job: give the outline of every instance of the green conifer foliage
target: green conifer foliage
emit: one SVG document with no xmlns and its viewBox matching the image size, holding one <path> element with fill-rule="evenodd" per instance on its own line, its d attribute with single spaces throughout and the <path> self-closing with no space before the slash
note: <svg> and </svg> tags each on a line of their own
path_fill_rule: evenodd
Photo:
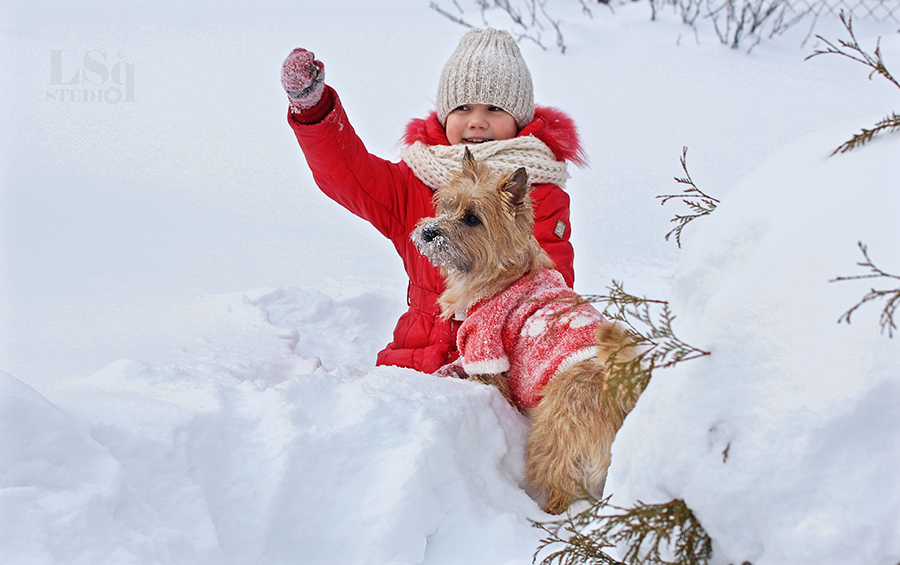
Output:
<svg viewBox="0 0 900 565">
<path fill-rule="evenodd" d="M 817 50 L 805 59 L 808 59 L 825 54 L 837 54 L 858 62 L 870 68 L 869 79 L 877 74 L 883 77 L 899 88 L 900 83 L 889 71 L 884 64 L 880 48 L 880 39 L 879 37 L 873 54 L 866 53 L 859 45 L 852 28 L 852 16 L 846 15 L 841 11 L 840 18 L 850 37 L 850 40 L 838 40 L 838 46 L 818 35 L 816 37 L 825 43 L 828 47 L 822 50 Z M 878 134 L 894 132 L 900 130 L 900 115 L 893 113 L 880 121 L 871 129 L 863 128 L 861 132 L 855 135 L 849 140 L 838 147 L 832 152 L 832 156 L 838 153 L 844 153 L 868 143 Z"/>
<path fill-rule="evenodd" d="M 673 199 L 679 199 L 686 204 L 692 213 L 684 215 L 677 215 L 671 220 L 677 226 L 664 236 L 667 241 L 674 234 L 678 247 L 681 248 L 681 237 L 682 231 L 687 224 L 700 217 L 708 215 L 714 211 L 719 201 L 700 190 L 693 181 L 687 169 L 686 161 L 687 147 L 684 147 L 681 162 L 685 177 L 675 177 L 675 181 L 688 187 L 682 193 L 657 196 L 663 205 Z"/>
<path fill-rule="evenodd" d="M 633 295 L 625 291 L 621 282 L 613 281 L 606 295 L 583 295 L 580 300 L 604 305 L 602 312 L 607 319 L 620 323 L 624 327 L 625 338 L 618 349 L 612 353 L 607 368 L 608 373 L 606 394 L 625 399 L 635 401 L 648 384 L 654 370 L 671 367 L 681 362 L 709 355 L 710 353 L 686 343 L 675 335 L 672 324 L 675 319 L 667 301 L 650 299 Z"/>
<path fill-rule="evenodd" d="M 897 327 L 893 317 L 900 302 L 900 287 L 889 290 L 877 290 L 873 288 L 855 305 L 848 310 L 839 318 L 838 323 L 843 322 L 850 324 L 852 314 L 863 305 L 874 300 L 884 299 L 886 303 L 879 320 L 882 333 L 887 332 L 891 339 Z M 900 276 L 890 274 L 875 266 L 869 255 L 867 246 L 861 240 L 858 244 L 865 260 L 856 264 L 869 269 L 869 274 L 835 278 L 829 282 L 834 282 L 865 279 L 887 279 L 900 280 Z"/>
<path fill-rule="evenodd" d="M 542 550 L 557 545 L 564 546 L 543 559 L 540 565 L 705 565 L 712 556 L 712 540 L 683 500 L 674 500 L 661 504 L 645 504 L 640 502 L 631 509 L 620 508 L 609 504 L 609 498 L 592 501 L 590 507 L 578 514 L 554 522 L 534 524 L 547 534 L 535 554 L 535 561 Z M 614 548 L 624 552 L 622 562 L 610 557 L 604 550 Z"/>
</svg>

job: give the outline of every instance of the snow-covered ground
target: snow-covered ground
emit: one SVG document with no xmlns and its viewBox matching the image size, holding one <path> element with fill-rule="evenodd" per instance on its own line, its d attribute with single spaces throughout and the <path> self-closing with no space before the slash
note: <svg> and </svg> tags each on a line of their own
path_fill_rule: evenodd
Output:
<svg viewBox="0 0 900 565">
<path fill-rule="evenodd" d="M 46 0 L 1 8 L 0 323 L 0 563 L 36 563 L 529 563 L 541 533 L 528 522 L 547 518 L 521 487 L 527 422 L 487 387 L 371 365 L 405 305 L 405 280 L 399 259 L 375 231 L 318 193 L 285 120 L 286 104 L 277 78 L 283 58 L 296 45 L 315 50 L 371 152 L 396 160 L 405 123 L 430 111 L 440 70 L 464 30 L 438 15 L 424 1 L 265 3 L 249 8 L 237 2 L 119 4 L 97 0 L 78 5 Z M 900 275 L 900 134 L 885 135 L 859 150 L 829 158 L 832 148 L 900 107 L 900 90 L 856 63 L 833 55 L 803 61 L 819 44 L 803 24 L 748 51 L 722 47 L 707 20 L 694 32 L 668 11 L 652 22 L 648 5 L 594 6 L 588 18 L 577 2 L 554 3 L 568 45 L 565 55 L 523 41 L 539 103 L 562 108 L 578 122 L 591 163 L 570 180 L 578 291 L 600 293 L 616 278 L 632 293 L 671 300 L 678 336 L 713 355 L 658 373 L 617 439 L 609 487 L 619 505 L 684 498 L 715 541 L 716 563 L 900 563 L 900 337 L 879 332 L 880 301 L 860 307 L 848 325 L 836 321 L 871 288 L 897 288 L 887 279 L 829 283 L 834 277 L 862 274 L 859 240 L 883 270 Z M 688 168 L 699 187 L 722 201 L 714 213 L 689 225 L 681 249 L 663 238 L 679 205 L 660 206 L 654 196 L 675 191 L 682 146 L 688 146 Z M 856 35 L 871 52 L 878 36 L 887 67 L 900 74 L 900 36 L 895 25 L 855 20 Z M 830 39 L 846 37 L 838 21 L 821 17 L 814 31 Z"/>
</svg>

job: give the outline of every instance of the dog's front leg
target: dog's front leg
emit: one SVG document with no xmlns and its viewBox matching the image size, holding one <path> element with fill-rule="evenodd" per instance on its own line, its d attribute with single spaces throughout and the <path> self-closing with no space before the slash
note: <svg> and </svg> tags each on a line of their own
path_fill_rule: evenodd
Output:
<svg viewBox="0 0 900 565">
<path fill-rule="evenodd" d="M 497 387 L 503 395 L 510 403 L 515 406 L 515 404 L 512 398 L 511 390 L 505 373 L 500 373 L 498 374 L 478 374 L 469 376 L 469 380 L 470 380 Z"/>
</svg>

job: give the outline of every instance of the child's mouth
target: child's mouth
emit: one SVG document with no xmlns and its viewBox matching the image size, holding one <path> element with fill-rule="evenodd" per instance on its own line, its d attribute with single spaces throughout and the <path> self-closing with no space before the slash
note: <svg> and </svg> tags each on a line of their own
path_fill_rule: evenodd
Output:
<svg viewBox="0 0 900 565">
<path fill-rule="evenodd" d="M 467 138 L 463 140 L 465 143 L 476 144 L 484 143 L 491 140 L 487 139 L 475 138 Z"/>
</svg>

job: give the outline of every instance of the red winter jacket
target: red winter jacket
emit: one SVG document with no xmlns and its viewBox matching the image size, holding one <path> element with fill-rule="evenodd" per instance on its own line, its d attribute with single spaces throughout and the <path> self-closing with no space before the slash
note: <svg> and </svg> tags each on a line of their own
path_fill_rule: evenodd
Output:
<svg viewBox="0 0 900 565">
<path fill-rule="evenodd" d="M 289 111 L 288 118 L 318 186 L 324 193 L 356 215 L 370 222 L 378 231 L 391 240 L 400 256 L 410 280 L 407 299 L 409 310 L 401 316 L 394 331 L 393 340 L 377 357 L 377 364 L 407 367 L 429 373 L 458 358 L 456 335 L 460 322 L 441 319 L 437 299 L 444 289 L 444 282 L 439 270 L 416 249 L 409 236 L 420 218 L 434 216 L 433 191 L 417 178 L 405 162 L 393 163 L 370 154 L 351 126 L 335 91 L 328 86 L 318 105 L 298 116 Z M 535 185 L 531 194 L 535 211 L 535 236 L 553 260 L 568 285 L 574 285 L 573 249 L 570 243 L 569 196 L 556 185 Z M 533 121 L 524 127 L 518 136 L 533 135 L 545 143 L 558 159 L 583 165 L 584 161 L 574 124 L 568 116 L 556 110 L 538 107 Z M 418 140 L 430 145 L 449 145 L 443 128 L 433 112 L 428 118 L 412 120 L 407 128 L 403 141 L 409 145 Z"/>
</svg>

